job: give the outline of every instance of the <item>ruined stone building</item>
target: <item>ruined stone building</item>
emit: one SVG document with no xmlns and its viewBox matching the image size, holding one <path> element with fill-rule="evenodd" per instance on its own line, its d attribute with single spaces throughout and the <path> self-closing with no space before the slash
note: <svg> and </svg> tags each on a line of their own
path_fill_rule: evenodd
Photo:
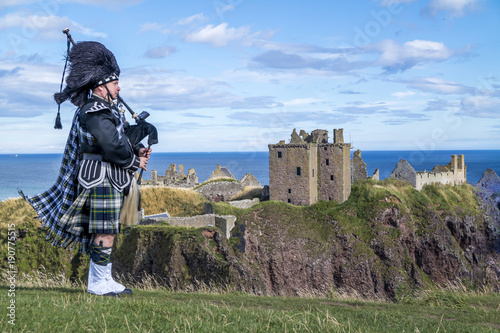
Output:
<svg viewBox="0 0 500 333">
<path fill-rule="evenodd" d="M 361 156 L 361 152 L 359 149 L 353 153 L 353 156 L 351 162 L 351 183 L 354 183 L 355 180 L 360 179 L 366 179 L 368 178 L 367 173 L 367 165 L 363 160 Z"/>
<path fill-rule="evenodd" d="M 178 172 L 176 164 L 171 164 L 169 168 L 166 171 L 164 176 L 158 174 L 156 170 L 151 170 L 151 180 L 143 180 L 143 185 L 163 186 L 174 187 L 193 188 L 200 184 L 198 178 L 194 169 L 189 169 L 187 175 L 184 174 L 184 166 L 179 164 L 179 170 Z M 204 182 L 228 179 L 237 180 L 227 167 L 222 167 L 218 165 L 209 178 Z M 261 183 L 250 173 L 246 173 L 238 183 L 241 183 L 241 187 L 262 187 Z"/>
<path fill-rule="evenodd" d="M 227 167 L 222 167 L 218 164 L 216 168 L 207 180 L 207 181 L 211 181 L 216 179 L 227 178 L 232 179 L 236 179 L 233 174 L 229 171 Z"/>
<path fill-rule="evenodd" d="M 361 156 L 362 151 L 358 149 L 358 150 L 354 152 L 351 161 L 351 184 L 354 184 L 356 180 L 365 180 L 369 178 L 367 172 L 367 164 L 363 160 Z M 375 169 L 374 173 L 370 178 L 373 180 L 379 180 L 379 173 L 380 173 L 379 169 Z"/>
<path fill-rule="evenodd" d="M 179 165 L 179 172 L 177 172 L 176 164 L 171 164 L 169 168 L 165 173 L 165 176 L 159 176 L 156 170 L 151 170 L 151 179 L 149 182 L 147 181 L 144 183 L 150 183 L 150 185 L 160 185 L 176 187 L 193 187 L 199 184 L 197 175 L 194 169 L 188 169 L 188 175 L 184 175 L 184 169 L 183 165 Z"/>
<path fill-rule="evenodd" d="M 328 143 L 328 130 L 315 129 L 310 135 L 301 129 L 299 136 L 294 128 L 288 145 L 283 139 L 277 144 L 269 144 L 269 182 L 270 200 L 277 200 L 297 205 L 307 205 L 315 203 L 320 200 L 334 200 L 341 203 L 348 199 L 351 189 L 351 180 L 350 143 L 344 143 L 343 134 L 343 129 L 333 129 L 333 143 Z"/>
<path fill-rule="evenodd" d="M 457 160 L 457 155 L 451 155 L 451 162 L 447 165 L 438 165 L 433 167 L 432 171 L 428 171 L 416 172 L 410 164 L 405 160 L 400 160 L 390 175 L 391 178 L 400 179 L 408 181 L 418 190 L 422 189 L 423 186 L 427 184 L 436 183 L 456 185 L 467 184 L 466 173 L 466 167 L 464 159 L 464 155 L 459 155 Z"/>
</svg>

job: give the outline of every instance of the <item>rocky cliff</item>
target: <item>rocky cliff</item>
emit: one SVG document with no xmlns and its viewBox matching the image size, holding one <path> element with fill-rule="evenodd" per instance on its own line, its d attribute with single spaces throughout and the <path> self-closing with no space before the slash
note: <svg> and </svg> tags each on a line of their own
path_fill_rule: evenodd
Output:
<svg viewBox="0 0 500 333">
<path fill-rule="evenodd" d="M 268 295 L 325 295 L 336 292 L 360 295 L 364 297 L 392 300 L 410 297 L 420 290 L 438 285 L 445 286 L 458 283 L 468 288 L 487 287 L 500 291 L 500 216 L 494 193 L 479 191 L 470 186 L 427 186 L 420 192 L 403 182 L 391 180 L 382 182 L 365 181 L 355 185 L 348 201 L 340 205 L 330 202 L 322 202 L 309 207 L 298 207 L 279 202 L 265 202 L 248 210 L 236 210 L 238 221 L 229 242 L 215 229 L 207 228 L 188 231 L 174 230 L 167 226 L 135 227 L 126 230 L 120 237 L 113 258 L 116 267 L 131 274 L 135 281 L 141 282 L 147 276 L 154 276 L 171 288 L 219 288 L 239 290 Z"/>
</svg>

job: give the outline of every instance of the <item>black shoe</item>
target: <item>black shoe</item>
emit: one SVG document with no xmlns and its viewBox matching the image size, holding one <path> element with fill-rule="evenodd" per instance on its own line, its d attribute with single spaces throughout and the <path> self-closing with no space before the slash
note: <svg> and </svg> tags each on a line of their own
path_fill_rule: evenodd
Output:
<svg viewBox="0 0 500 333">
<path fill-rule="evenodd" d="M 105 294 L 99 295 L 92 293 L 90 293 L 90 294 L 98 296 L 106 296 L 111 297 L 120 298 L 120 297 L 119 293 L 109 292 L 111 293 L 107 293 Z"/>
<path fill-rule="evenodd" d="M 133 291 L 131 289 L 127 288 L 125 289 L 121 292 L 117 293 L 120 294 L 129 295 L 133 295 Z"/>
</svg>

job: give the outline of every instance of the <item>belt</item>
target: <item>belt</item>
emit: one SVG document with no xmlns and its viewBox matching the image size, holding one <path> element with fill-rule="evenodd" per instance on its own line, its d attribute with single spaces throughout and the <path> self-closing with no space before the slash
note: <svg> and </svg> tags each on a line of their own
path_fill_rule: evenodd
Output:
<svg viewBox="0 0 500 333">
<path fill-rule="evenodd" d="M 101 154 L 83 153 L 82 159 L 89 160 L 91 160 L 102 161 L 103 159 Z"/>
</svg>

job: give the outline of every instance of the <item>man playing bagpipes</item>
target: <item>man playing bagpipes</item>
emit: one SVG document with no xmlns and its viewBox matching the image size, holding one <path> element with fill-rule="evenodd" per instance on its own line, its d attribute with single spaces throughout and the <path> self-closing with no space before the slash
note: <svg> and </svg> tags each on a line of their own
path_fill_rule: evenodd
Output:
<svg viewBox="0 0 500 333">
<path fill-rule="evenodd" d="M 89 254 L 91 258 L 88 279 L 88 292 L 93 294 L 119 297 L 120 294 L 132 294 L 132 291 L 112 279 L 110 257 L 115 236 L 120 230 L 121 224 L 132 225 L 137 218 L 137 201 L 127 199 L 139 196 L 134 173 L 139 169 L 145 170 L 152 150 L 137 142 L 131 143 L 124 130 L 124 119 L 115 102 L 119 97 L 119 78 L 120 70 L 113 53 L 99 42 L 78 42 L 68 51 L 69 69 L 64 90 L 53 95 L 58 105 L 69 99 L 77 107 L 67 141 L 57 182 L 52 188 L 45 192 L 32 197 L 22 195 L 36 211 L 47 232 L 47 238 L 53 245 L 66 247 L 70 245 L 80 247 L 80 251 Z M 124 201 L 129 201 L 132 208 L 128 214 L 124 213 Z"/>
</svg>

